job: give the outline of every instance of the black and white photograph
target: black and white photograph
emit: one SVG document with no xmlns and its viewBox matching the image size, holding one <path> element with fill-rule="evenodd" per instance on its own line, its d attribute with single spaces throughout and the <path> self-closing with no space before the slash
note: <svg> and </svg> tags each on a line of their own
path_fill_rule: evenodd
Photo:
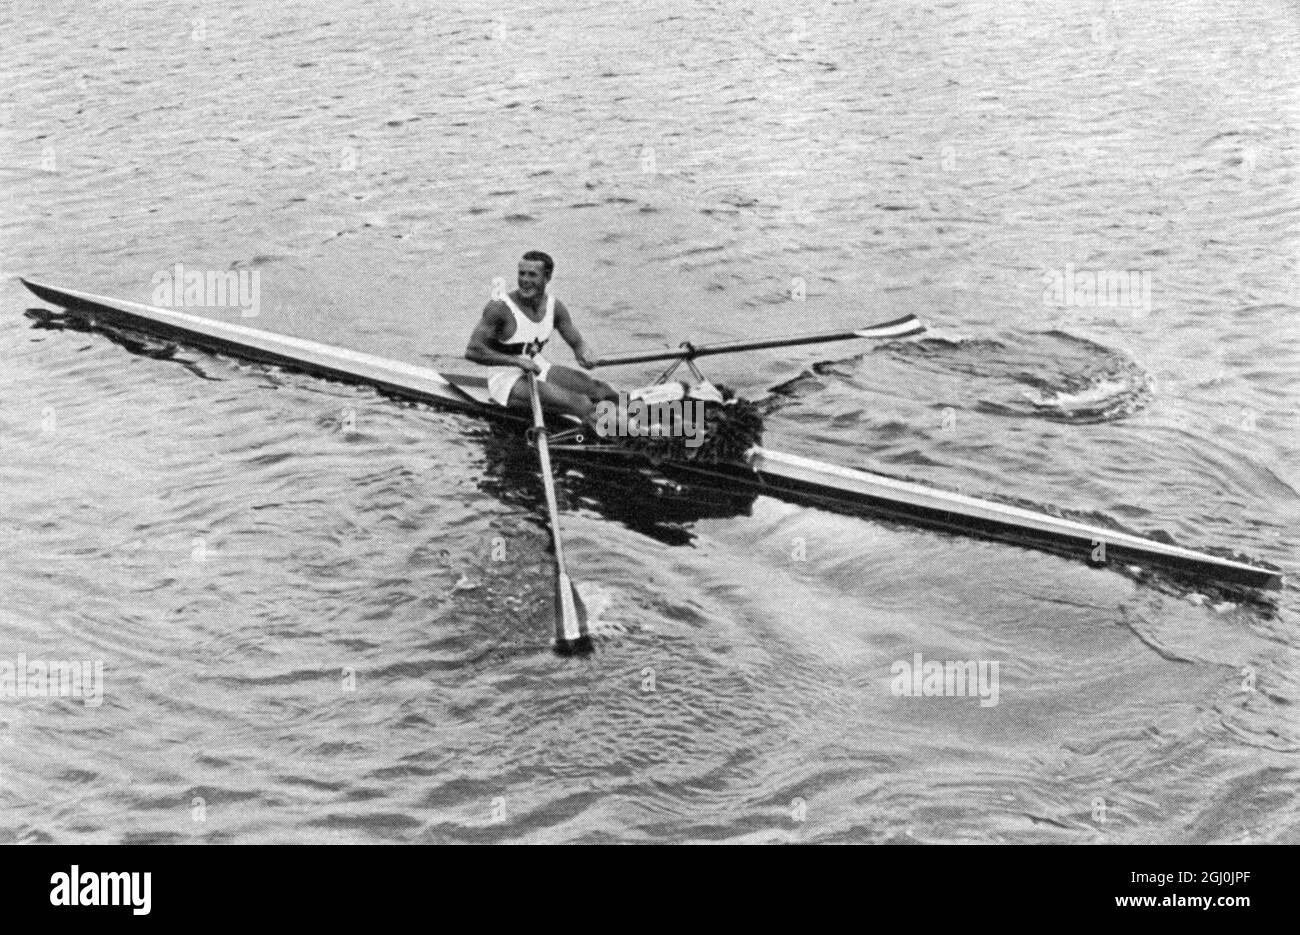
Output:
<svg viewBox="0 0 1300 935">
<path fill-rule="evenodd" d="M 0 843 L 113 848 L 106 859 L 67 862 L 33 898 L 54 907 L 149 907 L 148 879 L 111 874 L 118 845 L 1013 845 L 1101 846 L 1120 873 L 1089 891 L 1107 905 L 1190 907 L 1242 922 L 1254 846 L 1300 843 L 1300 9 L 1293 0 L 286 0 L 12 0 L 0 21 Z M 1227 860 L 1123 863 L 1133 845 L 1239 845 Z"/>
</svg>

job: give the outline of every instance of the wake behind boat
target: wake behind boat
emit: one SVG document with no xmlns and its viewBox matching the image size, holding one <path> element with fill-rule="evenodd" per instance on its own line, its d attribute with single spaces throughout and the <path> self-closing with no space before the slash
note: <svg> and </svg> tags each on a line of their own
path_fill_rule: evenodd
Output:
<svg viewBox="0 0 1300 935">
<path fill-rule="evenodd" d="M 585 437 L 573 429 L 555 435 L 549 450 L 563 456 L 595 462 L 644 462 L 674 481 L 737 490 L 746 489 L 798 503 L 869 516 L 882 516 L 930 527 L 1035 548 L 1098 565 L 1154 567 L 1183 579 L 1268 589 L 1281 587 L 1279 570 L 1235 558 L 1222 557 L 1017 506 L 979 499 L 872 472 L 833 465 L 755 445 L 743 454 L 720 462 L 698 460 L 665 461 L 633 446 Z M 491 400 L 487 377 L 454 374 L 175 310 L 120 300 L 24 279 L 25 286 L 41 299 L 102 327 L 140 332 L 238 358 L 262 362 L 318 376 L 369 386 L 408 400 L 447 407 L 523 426 L 531 425 L 528 414 L 505 408 Z M 705 355 L 820 341 L 913 336 L 925 330 L 918 319 L 910 316 L 873 327 L 814 335 L 611 356 L 597 361 L 599 366 L 669 359 L 694 367 L 694 359 Z M 573 632 L 573 639 L 585 639 L 585 632 Z M 557 622 L 557 643 L 563 635 Z"/>
</svg>

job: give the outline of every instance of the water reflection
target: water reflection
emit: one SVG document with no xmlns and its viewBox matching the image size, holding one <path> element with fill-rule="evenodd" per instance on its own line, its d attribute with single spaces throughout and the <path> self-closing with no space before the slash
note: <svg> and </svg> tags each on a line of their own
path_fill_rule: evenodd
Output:
<svg viewBox="0 0 1300 935">
<path fill-rule="evenodd" d="M 694 539 L 689 525 L 702 519 L 727 518 L 749 515 L 757 495 L 754 491 L 727 490 L 701 483 L 681 483 L 668 478 L 642 462 L 619 455 L 602 456 L 558 450 L 551 452 L 561 509 L 590 509 L 605 519 L 619 522 L 628 528 L 669 545 L 686 545 Z M 476 436 L 483 446 L 488 462 L 478 487 L 501 501 L 536 514 L 539 522 L 545 523 L 545 503 L 535 450 L 524 441 L 524 433 L 518 424 L 488 423 Z"/>
</svg>

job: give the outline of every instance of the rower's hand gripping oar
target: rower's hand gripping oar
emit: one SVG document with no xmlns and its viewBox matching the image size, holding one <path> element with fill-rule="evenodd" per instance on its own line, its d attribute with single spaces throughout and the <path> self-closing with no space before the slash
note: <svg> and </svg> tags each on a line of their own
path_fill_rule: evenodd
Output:
<svg viewBox="0 0 1300 935">
<path fill-rule="evenodd" d="M 548 510 L 554 549 L 556 572 L 555 607 L 555 651 L 565 655 L 591 651 L 592 645 L 587 623 L 587 611 L 567 572 L 563 554 L 558 507 L 548 449 L 547 431 L 537 385 L 536 375 L 530 372 L 527 376 L 534 424 L 534 430 Z"/>
</svg>

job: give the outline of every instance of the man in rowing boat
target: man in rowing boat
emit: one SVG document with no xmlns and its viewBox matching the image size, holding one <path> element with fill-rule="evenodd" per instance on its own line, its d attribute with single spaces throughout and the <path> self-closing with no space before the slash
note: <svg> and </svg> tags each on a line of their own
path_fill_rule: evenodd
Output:
<svg viewBox="0 0 1300 935">
<path fill-rule="evenodd" d="M 579 365 L 590 370 L 596 356 L 580 334 L 564 304 L 545 291 L 555 267 L 551 256 L 539 251 L 529 251 L 519 260 L 516 290 L 488 303 L 470 338 L 465 354 L 468 360 L 490 367 L 487 387 L 494 403 L 527 412 L 531 409 L 529 386 L 523 374 L 536 373 L 540 401 L 547 411 L 567 413 L 593 424 L 597 404 L 603 400 L 616 401 L 619 395 L 609 385 L 571 368 L 550 363 L 541 353 L 553 330 L 557 330 L 572 349 Z"/>
</svg>

